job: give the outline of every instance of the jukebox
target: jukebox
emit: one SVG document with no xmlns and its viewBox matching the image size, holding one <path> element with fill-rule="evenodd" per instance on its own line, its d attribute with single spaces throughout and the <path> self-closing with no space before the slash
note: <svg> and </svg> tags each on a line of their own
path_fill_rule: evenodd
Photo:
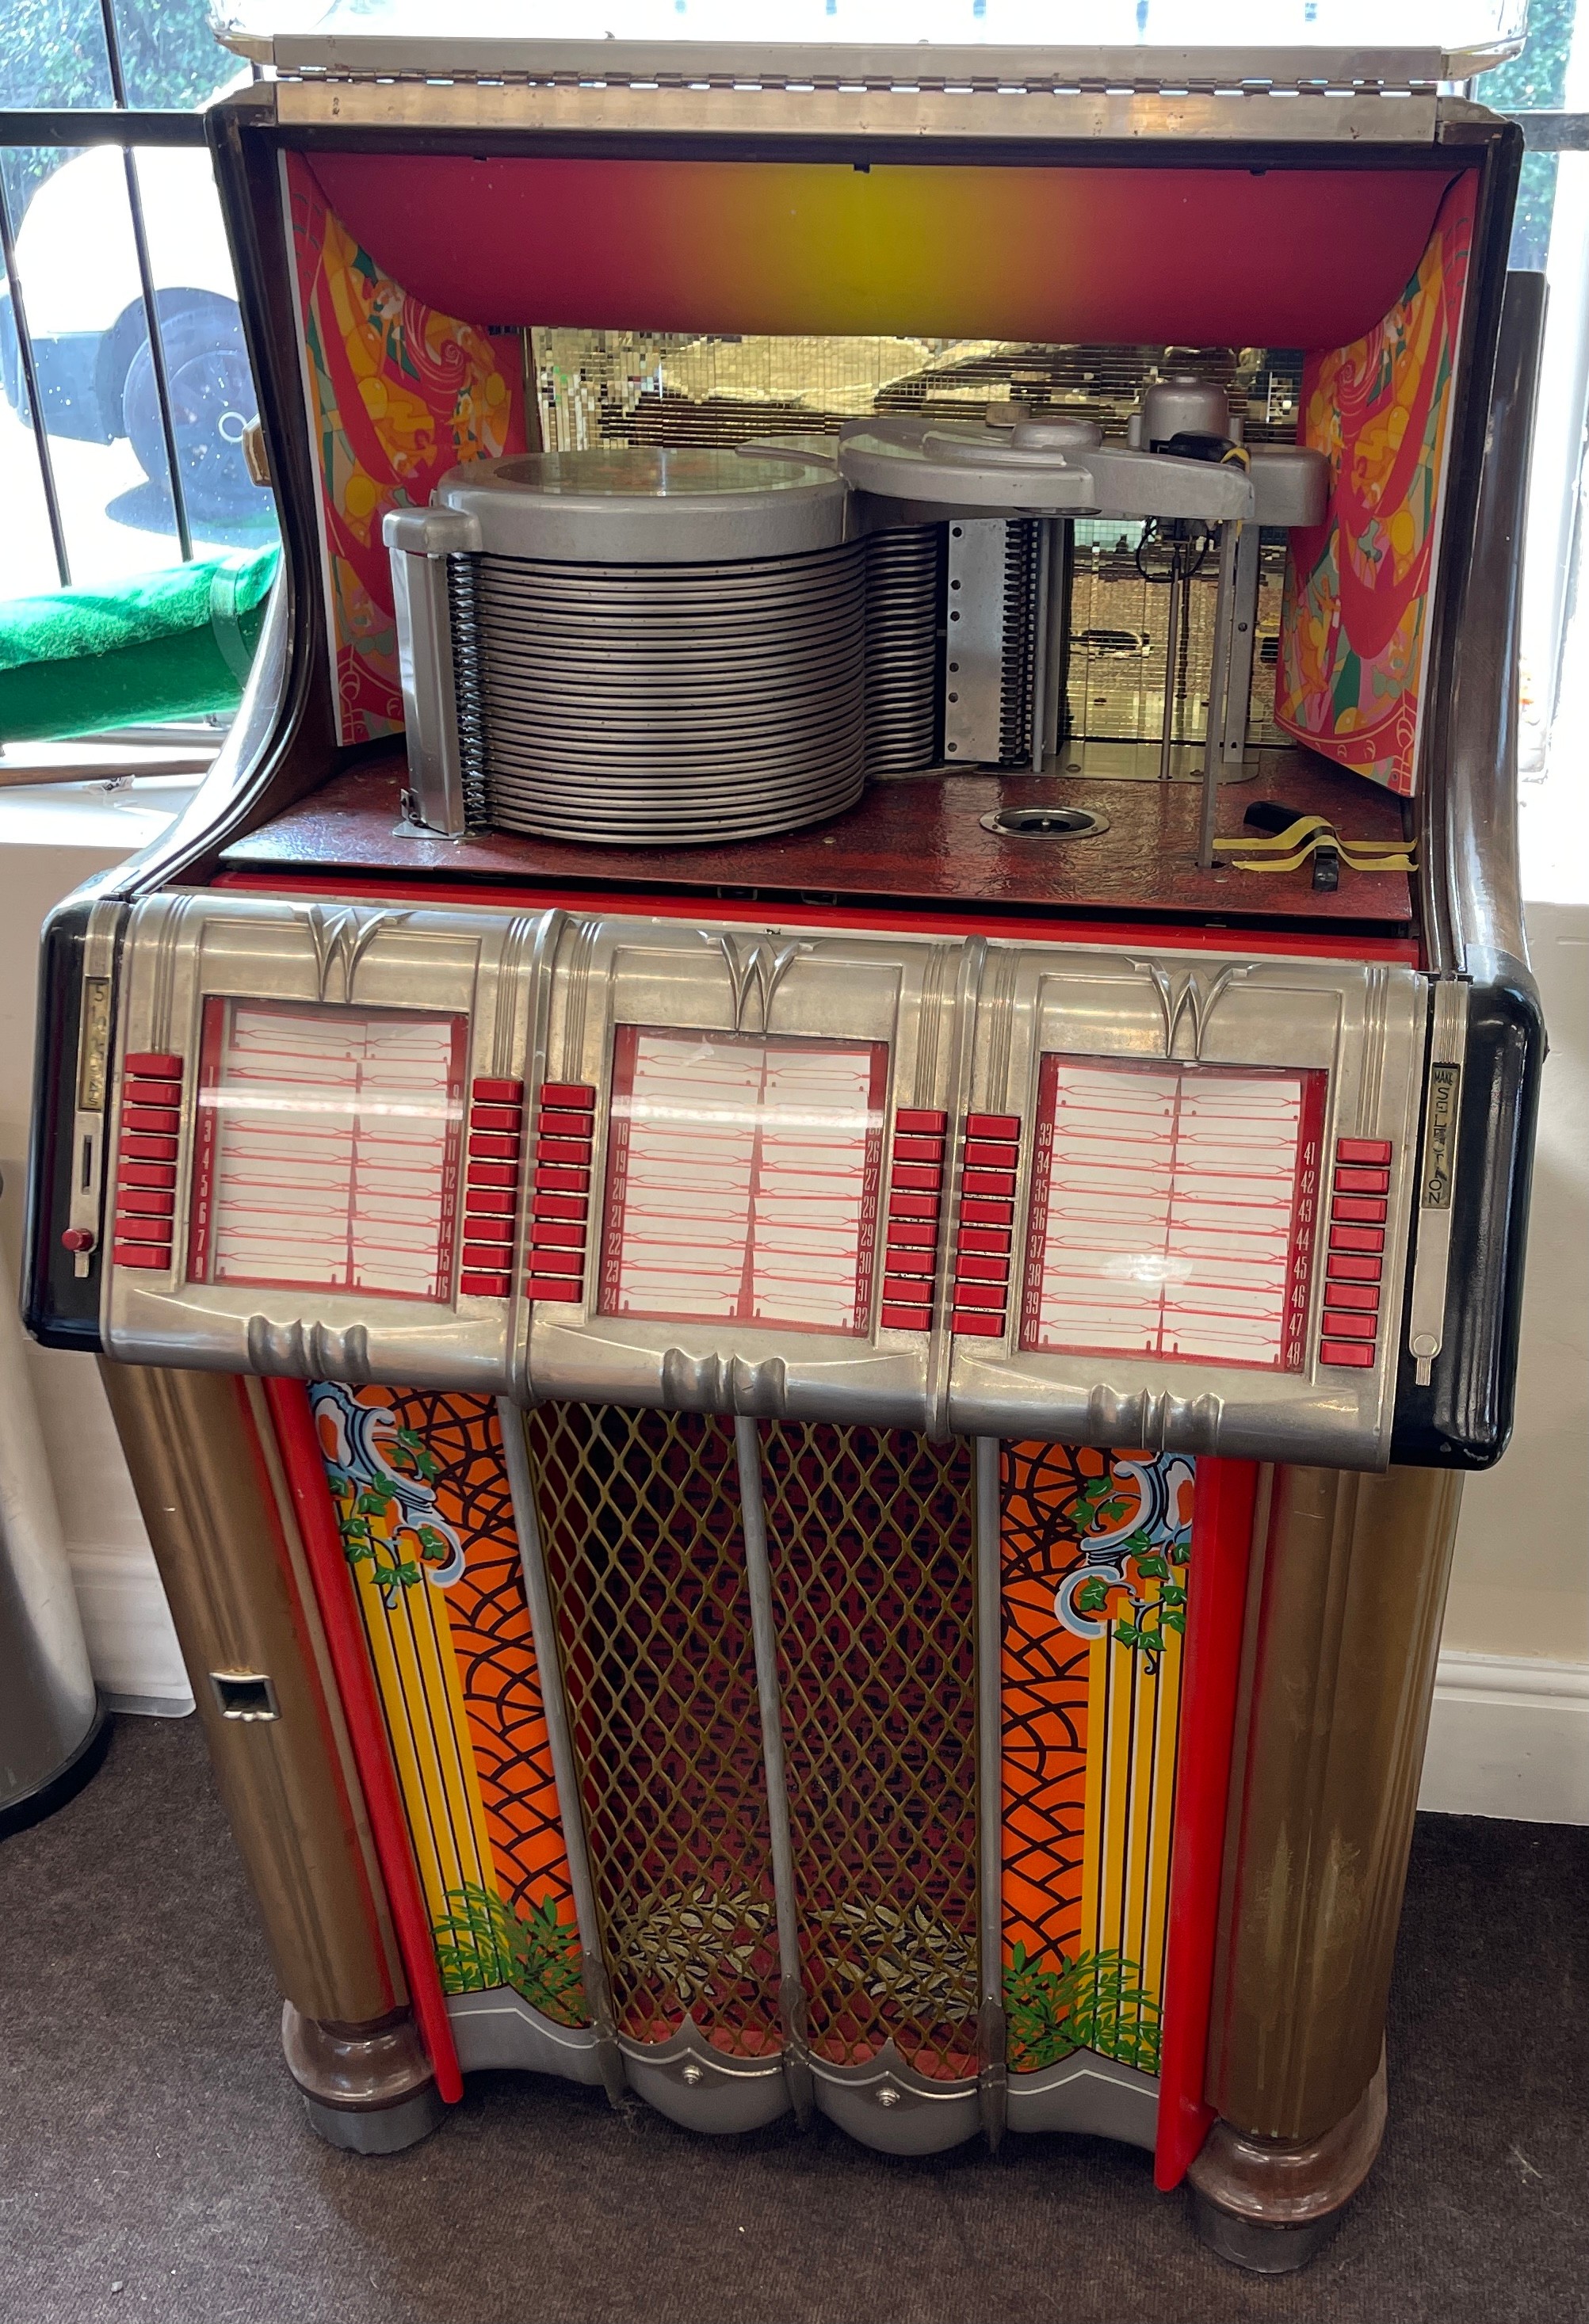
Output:
<svg viewBox="0 0 1589 2324">
<path fill-rule="evenodd" d="M 1520 134 L 1451 88 L 1483 55 L 1092 51 L 999 46 L 981 18 L 957 44 L 719 43 L 663 31 L 450 43 L 338 31 L 252 42 L 258 76 L 209 114 L 287 555 L 245 708 L 209 782 L 167 842 L 63 906 L 47 930 L 27 1299 L 41 1340 L 97 1351 L 282 1986 L 285 2060 L 325 2137 L 367 2153 L 420 2138 L 482 2067 L 568 2076 L 712 2134 L 818 2115 L 896 2154 L 1058 2128 L 1134 2141 L 1228 2257 L 1273 2270 L 1309 2256 L 1371 2167 L 1385 2118 L 1382 2022 L 1462 1472 L 1499 1457 L 1509 1426 L 1540 1025 L 1518 911 L 1512 800 L 1518 550 L 1539 300 L 1504 267 Z"/>
</svg>

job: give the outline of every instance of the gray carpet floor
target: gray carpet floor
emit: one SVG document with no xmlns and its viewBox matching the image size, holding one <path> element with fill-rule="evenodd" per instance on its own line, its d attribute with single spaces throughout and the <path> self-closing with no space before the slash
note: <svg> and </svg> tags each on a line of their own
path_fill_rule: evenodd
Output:
<svg viewBox="0 0 1589 2324">
<path fill-rule="evenodd" d="M 1389 2034 L 1390 2126 L 1375 2174 L 1334 2245 L 1304 2276 L 1260 2281 L 1225 2268 L 1192 2240 L 1183 2197 L 1156 2195 L 1145 2155 L 1085 2138 L 1012 2139 L 997 2161 L 971 2147 L 920 2163 L 878 2158 L 822 2126 L 718 2142 L 692 2138 L 645 2109 L 614 2115 L 599 2094 L 511 2075 L 476 2078 L 439 2135 L 402 2156 L 373 2163 L 331 2152 L 309 2132 L 279 2058 L 275 1995 L 256 1917 L 222 1817 L 195 1723 L 125 1720 L 97 1781 L 50 1822 L 0 1843 L 0 2318 L 33 2324 L 1224 2324 L 1224 2319 L 1394 2319 L 1394 2324 L 1567 2324 L 1589 2315 L 1589 1831 L 1445 1818 L 1420 1821 Z"/>
</svg>

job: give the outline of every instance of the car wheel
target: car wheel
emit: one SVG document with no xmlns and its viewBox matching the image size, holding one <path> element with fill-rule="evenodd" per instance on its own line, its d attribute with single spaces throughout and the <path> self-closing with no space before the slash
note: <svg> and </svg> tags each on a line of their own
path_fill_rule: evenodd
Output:
<svg viewBox="0 0 1589 2324">
<path fill-rule="evenodd" d="M 175 439 L 190 521 L 236 524 L 262 513 L 262 497 L 248 475 L 242 443 L 245 429 L 256 415 L 257 404 L 237 314 L 195 309 L 162 319 L 162 341 Z M 145 334 L 128 367 L 123 395 L 123 414 L 127 434 L 145 476 L 162 487 L 167 484 L 167 462 L 152 355 Z"/>
</svg>

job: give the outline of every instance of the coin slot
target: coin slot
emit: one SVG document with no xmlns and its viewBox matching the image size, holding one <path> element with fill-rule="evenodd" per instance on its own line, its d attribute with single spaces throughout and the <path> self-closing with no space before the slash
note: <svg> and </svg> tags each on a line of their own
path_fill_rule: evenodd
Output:
<svg viewBox="0 0 1589 2324">
<path fill-rule="evenodd" d="M 211 1672 L 210 1682 L 222 1716 L 229 1720 L 254 1722 L 274 1720 L 281 1715 L 273 1683 L 267 1674 L 243 1672 Z"/>
</svg>

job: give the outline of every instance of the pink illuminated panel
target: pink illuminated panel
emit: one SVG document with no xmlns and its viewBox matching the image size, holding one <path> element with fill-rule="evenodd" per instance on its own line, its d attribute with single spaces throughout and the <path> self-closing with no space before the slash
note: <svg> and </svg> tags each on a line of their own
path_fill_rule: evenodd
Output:
<svg viewBox="0 0 1589 2324">
<path fill-rule="evenodd" d="M 211 1000 L 208 1004 L 195 1141 L 189 1270 L 191 1279 L 441 1300 L 449 1296 L 459 1173 L 467 1028 L 459 1017 L 273 1002 Z"/>
<path fill-rule="evenodd" d="M 602 1312 L 671 1320 L 731 1320 L 852 1335 L 867 1331 L 873 1277 L 887 1046 L 625 1027 L 616 1033 L 602 1273 Z"/>
<path fill-rule="evenodd" d="M 1304 1359 L 1325 1074 L 1047 1056 L 1043 1057 L 1023 1292 L 1022 1345 L 1027 1349 L 1143 1355 L 1280 1370 L 1298 1370 Z"/>
</svg>

